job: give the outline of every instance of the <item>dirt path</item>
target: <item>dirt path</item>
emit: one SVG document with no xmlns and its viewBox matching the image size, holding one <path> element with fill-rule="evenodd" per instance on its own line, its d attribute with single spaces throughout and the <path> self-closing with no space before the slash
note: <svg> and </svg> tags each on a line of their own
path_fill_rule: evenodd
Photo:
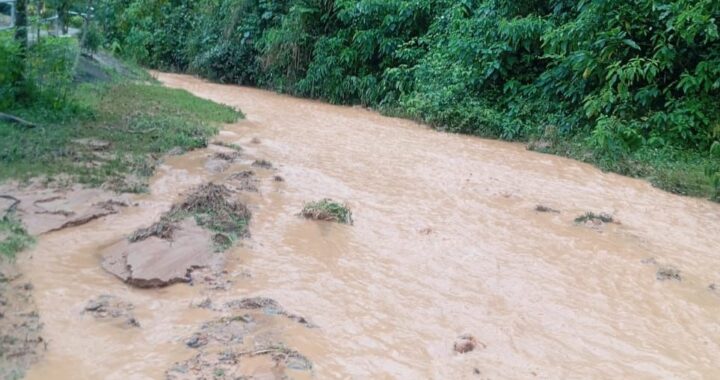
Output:
<svg viewBox="0 0 720 380">
<path fill-rule="evenodd" d="M 259 378 L 486 379 L 624 378 L 643 379 L 672 378 L 708 379 L 720 377 L 716 359 L 720 354 L 720 295 L 712 284 L 720 282 L 720 206 L 700 200 L 669 195 L 641 181 L 604 173 L 578 162 L 530 152 L 518 145 L 439 133 L 406 121 L 383 117 L 363 109 L 333 106 L 252 89 L 211 84 L 187 76 L 162 74 L 158 78 L 169 86 L 187 89 L 197 95 L 242 108 L 249 118 L 224 130 L 218 139 L 243 146 L 243 158 L 223 169 L 209 163 L 214 151 L 204 150 L 168 159 L 151 183 L 151 193 L 131 200 L 139 204 L 85 225 L 47 234 L 20 264 L 33 285 L 49 349 L 44 359 L 30 370 L 27 379 L 145 379 L 198 377 L 197 369 L 210 378 L 249 375 Z M 243 190 L 241 197 L 253 212 L 250 238 L 228 251 L 225 266 L 199 276 L 192 286 L 180 284 L 160 289 L 134 289 L 100 268 L 102 250 L 157 219 L 193 187 L 210 181 L 225 183 L 229 172 L 254 170 L 256 192 Z M 313 222 L 296 217 L 304 202 L 328 197 L 348 202 L 354 212 L 354 226 Z M 88 302 L 106 293 L 130 305 L 139 328 L 106 317 L 98 319 L 86 311 Z M 251 307 L 246 299 L 272 299 L 278 303 Z M 272 161 L 274 169 L 252 167 L 255 158 Z M 599 216 L 580 223 L 573 221 L 590 210 Z M 312 326 L 287 317 L 302 315 Z M 230 355 L 217 347 L 232 347 Z"/>
</svg>

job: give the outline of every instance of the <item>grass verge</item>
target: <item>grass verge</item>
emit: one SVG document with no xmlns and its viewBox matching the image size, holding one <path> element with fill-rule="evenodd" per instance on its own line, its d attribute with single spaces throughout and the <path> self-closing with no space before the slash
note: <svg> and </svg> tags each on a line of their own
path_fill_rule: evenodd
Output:
<svg viewBox="0 0 720 380">
<path fill-rule="evenodd" d="M 75 89 L 73 101 L 62 109 L 49 111 L 41 108 L 27 108 L 10 110 L 14 114 L 42 125 L 36 129 L 0 122 L 0 181 L 11 179 L 25 180 L 41 175 L 52 181 L 60 174 L 69 175 L 73 181 L 93 186 L 108 184 L 110 189 L 123 192 L 141 192 L 147 190 L 146 179 L 152 175 L 160 156 L 171 151 L 181 152 L 207 146 L 210 137 L 217 133 L 219 124 L 237 121 L 243 115 L 229 107 L 198 98 L 185 91 L 166 88 L 156 84 L 115 81 L 106 83 L 82 84 Z"/>
<path fill-rule="evenodd" d="M 655 187 L 676 194 L 706 198 L 720 203 L 720 189 L 713 184 L 713 176 L 708 175 L 707 170 L 718 165 L 718 158 L 712 156 L 711 152 L 702 152 L 690 150 L 683 150 L 667 146 L 659 147 L 644 146 L 637 150 L 614 157 L 610 157 L 594 154 L 591 147 L 587 143 L 585 136 L 579 135 L 569 139 L 558 139 L 534 141 L 529 144 L 529 149 L 540 152 L 558 155 L 589 163 L 605 171 L 612 172 L 631 177 L 647 180 Z"/>
</svg>

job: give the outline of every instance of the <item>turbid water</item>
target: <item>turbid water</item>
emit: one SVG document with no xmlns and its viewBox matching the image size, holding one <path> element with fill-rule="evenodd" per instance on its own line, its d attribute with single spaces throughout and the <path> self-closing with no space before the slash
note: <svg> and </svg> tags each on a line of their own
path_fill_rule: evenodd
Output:
<svg viewBox="0 0 720 380">
<path fill-rule="evenodd" d="M 190 76 L 157 74 L 167 86 L 183 88 L 199 96 L 241 108 L 248 118 L 223 130 L 220 140 L 241 144 L 247 153 L 273 162 L 277 170 L 262 172 L 260 193 L 247 196 L 254 213 L 250 238 L 232 250 L 226 268 L 233 285 L 225 292 L 180 284 L 157 290 L 132 289 L 101 269 L 99 251 L 140 227 L 150 224 L 188 189 L 215 177 L 204 169 L 206 150 L 167 159 L 151 183 L 151 194 L 136 197 L 137 206 L 82 226 L 45 235 L 20 265 L 33 283 L 48 345 L 46 357 L 29 372 L 27 379 L 159 379 L 175 363 L 195 354 L 183 341 L 213 314 L 189 305 L 208 296 L 215 302 L 253 296 L 273 297 L 287 309 L 311 319 L 318 328 L 287 324 L 278 327 L 286 343 L 313 361 L 312 379 L 555 379 L 559 378 L 720 379 L 720 294 L 709 285 L 720 282 L 720 204 L 667 194 L 642 181 L 605 173 L 576 161 L 526 151 L 521 145 L 441 133 L 408 121 L 384 117 L 365 109 L 334 106 L 253 89 L 208 83 Z M 81 313 L 87 301 L 99 294 L 114 294 L 133 303 L 141 328 L 128 329 L 96 321 Z M 329 197 L 347 202 L 354 211 L 355 226 L 308 221 L 296 216 L 304 202 Z M 617 224 L 576 224 L 573 219 L 587 211 L 611 213 Z M 473 352 L 457 354 L 452 344 L 460 334 L 472 334 L 480 344 Z M 658 279 L 658 269 L 671 266 L 680 271 L 681 278 Z M 539 203 L 561 212 L 541 213 L 534 210 Z M 282 183 L 269 180 L 276 174 L 286 178 Z M 245 364 L 250 375 L 254 370 L 251 360 Z"/>
</svg>

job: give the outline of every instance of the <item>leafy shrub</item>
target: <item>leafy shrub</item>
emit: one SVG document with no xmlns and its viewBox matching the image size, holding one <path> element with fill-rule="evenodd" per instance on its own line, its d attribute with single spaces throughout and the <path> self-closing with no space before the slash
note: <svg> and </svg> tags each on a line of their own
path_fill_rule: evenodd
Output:
<svg viewBox="0 0 720 380">
<path fill-rule="evenodd" d="M 82 28 L 84 24 L 84 19 L 82 16 L 76 15 L 71 15 L 69 19 L 68 24 L 70 27 L 78 29 Z"/>
<path fill-rule="evenodd" d="M 716 141 L 712 144 L 711 151 L 711 156 L 713 159 L 710 164 L 707 165 L 706 171 L 706 175 L 709 177 L 714 190 L 712 197 L 715 200 L 720 200 L 720 141 Z"/>
<path fill-rule="evenodd" d="M 102 44 L 103 42 L 103 37 L 102 32 L 98 26 L 94 23 L 90 23 L 87 29 L 86 34 L 82 43 L 82 48 L 91 53 L 96 53 Z"/>
<path fill-rule="evenodd" d="M 9 33 L 0 33 L 0 109 L 10 108 L 15 102 L 18 90 L 18 84 L 22 77 L 22 62 L 20 52 L 20 46 L 12 37 Z"/>
<path fill-rule="evenodd" d="M 29 95 L 29 100 L 37 104 L 43 104 L 52 108 L 60 108 L 65 105 L 71 92 L 75 66 L 79 52 L 77 41 L 69 38 L 44 38 L 32 46 L 28 53 L 26 62 L 25 73 Z"/>
</svg>

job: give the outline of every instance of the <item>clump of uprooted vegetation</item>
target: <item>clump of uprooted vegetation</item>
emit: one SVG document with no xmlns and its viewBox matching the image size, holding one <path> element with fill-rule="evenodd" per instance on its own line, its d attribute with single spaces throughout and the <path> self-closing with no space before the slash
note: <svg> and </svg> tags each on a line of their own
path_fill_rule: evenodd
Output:
<svg viewBox="0 0 720 380">
<path fill-rule="evenodd" d="M 212 144 L 227 148 L 233 150 L 237 152 L 239 152 L 243 151 L 242 147 L 240 145 L 233 143 L 229 143 L 221 141 L 213 141 Z"/>
<path fill-rule="evenodd" d="M 213 241 L 217 251 L 223 251 L 229 248 L 239 239 L 248 235 L 248 224 L 251 217 L 251 212 L 243 203 L 231 201 L 231 191 L 223 185 L 217 185 L 212 183 L 201 186 L 196 190 L 181 203 L 174 205 L 171 210 L 161 217 L 159 221 L 149 227 L 138 230 L 129 237 L 130 242 L 136 242 L 144 240 L 151 236 L 155 236 L 165 240 L 171 240 L 179 222 L 189 217 L 193 217 L 198 225 L 214 233 Z"/>
<path fill-rule="evenodd" d="M 586 213 L 574 219 L 576 223 L 584 223 L 591 222 L 596 224 L 605 223 L 614 223 L 614 218 L 610 215 L 606 213 L 602 213 L 598 214 L 591 212 L 586 212 Z"/>
<path fill-rule="evenodd" d="M 0 215 L 3 215 L 0 219 L 0 257 L 13 258 L 16 253 L 26 248 L 32 244 L 34 240 L 27 232 L 18 218 L 15 213 L 17 207 L 20 201 L 12 196 L 0 195 L 0 200 L 5 200 L 8 206 L 0 207 Z"/>
<path fill-rule="evenodd" d="M 0 257 L 13 258 L 17 252 L 21 251 L 33 244 L 34 238 L 28 234 L 17 217 L 12 213 L 0 218 Z"/>
<path fill-rule="evenodd" d="M 319 201 L 306 203 L 301 211 L 300 215 L 308 219 L 336 222 L 346 224 L 353 224 L 352 213 L 346 204 L 342 204 L 331 199 L 327 198 Z"/>
</svg>

